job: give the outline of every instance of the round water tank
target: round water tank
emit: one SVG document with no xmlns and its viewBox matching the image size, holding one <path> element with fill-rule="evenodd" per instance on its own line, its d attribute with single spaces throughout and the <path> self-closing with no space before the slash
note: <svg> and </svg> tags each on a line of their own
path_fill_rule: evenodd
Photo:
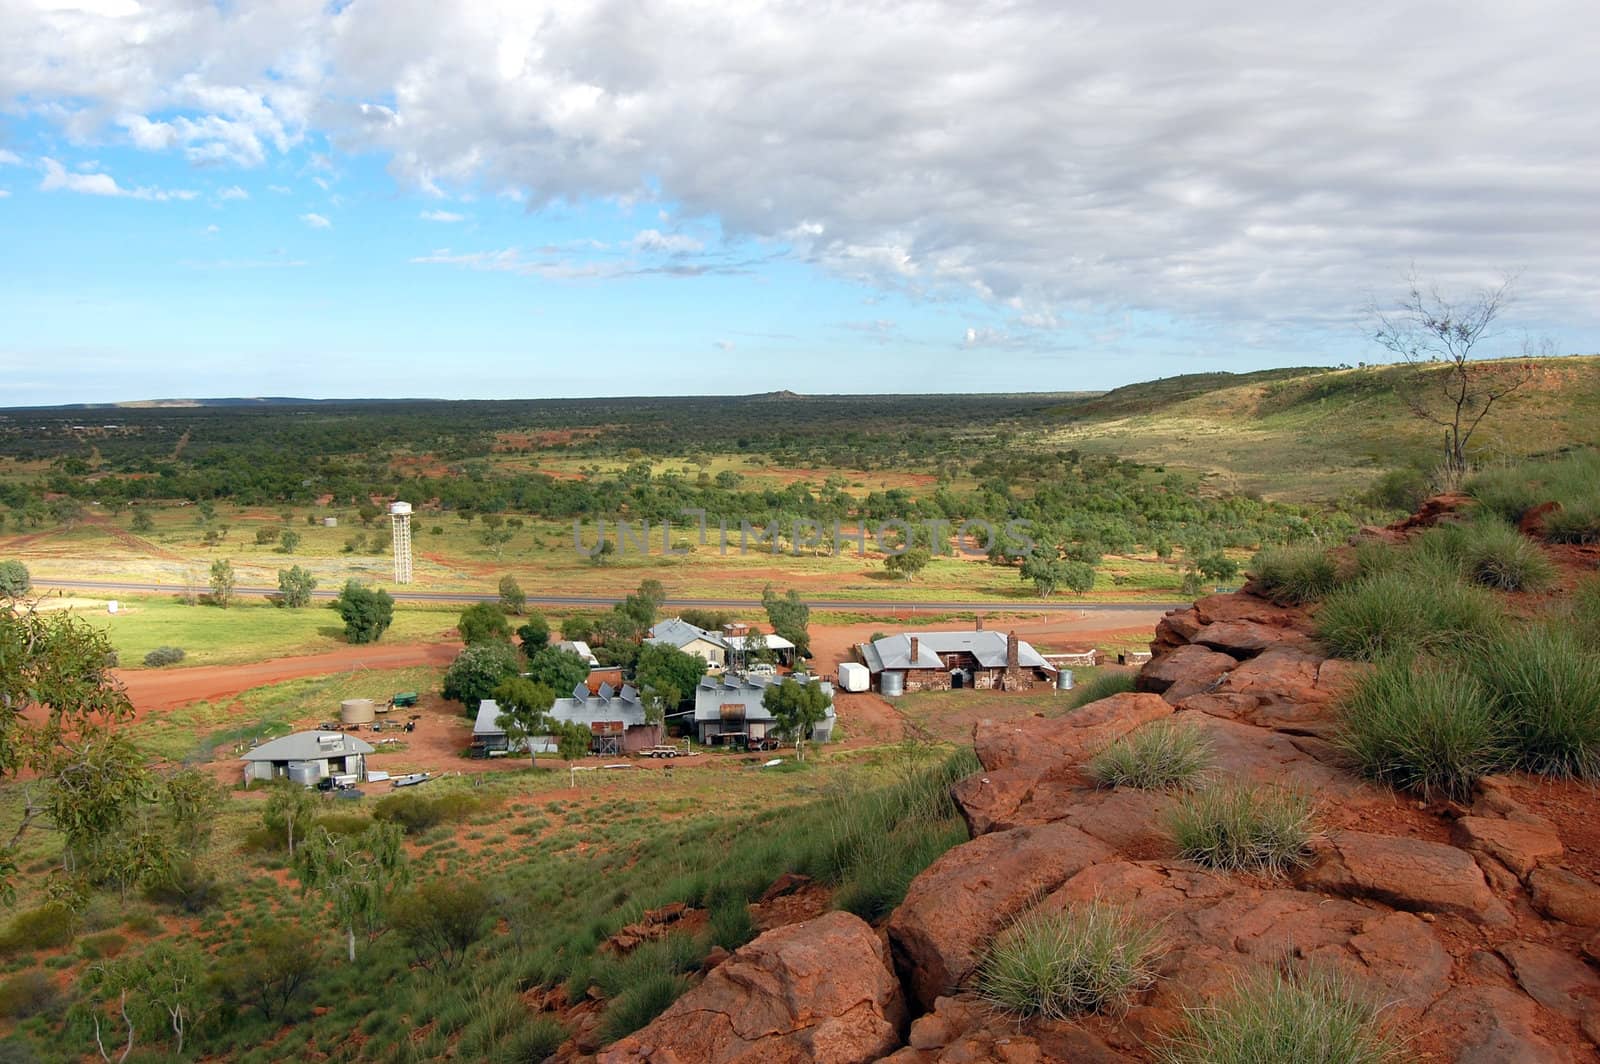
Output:
<svg viewBox="0 0 1600 1064">
<path fill-rule="evenodd" d="M 364 724 L 371 723 L 375 718 L 375 707 L 373 699 L 348 699 L 341 702 L 341 722 L 345 724 Z"/>
<path fill-rule="evenodd" d="M 1058 670 L 1056 680 L 1056 688 L 1059 690 L 1072 690 L 1074 686 L 1073 673 L 1068 669 L 1063 668 Z"/>
<path fill-rule="evenodd" d="M 391 515 L 410 515 L 413 511 L 410 503 L 401 501 L 397 501 L 390 504 L 388 510 Z"/>
<path fill-rule="evenodd" d="M 287 767 L 287 775 L 290 782 L 312 787 L 322 777 L 317 763 L 311 762 L 290 762 Z"/>
<path fill-rule="evenodd" d="M 117 614 L 119 611 L 119 602 L 116 600 L 110 600 L 107 604 L 107 610 L 109 614 Z"/>
<path fill-rule="evenodd" d="M 886 697 L 897 697 L 905 695 L 904 673 L 899 671 L 885 671 L 881 674 L 880 683 L 880 693 Z"/>
</svg>

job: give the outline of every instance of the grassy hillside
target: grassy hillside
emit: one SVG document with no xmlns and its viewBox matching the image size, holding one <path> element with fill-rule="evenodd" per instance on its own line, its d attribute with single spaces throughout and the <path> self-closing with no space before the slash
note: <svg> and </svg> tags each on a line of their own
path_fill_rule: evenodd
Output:
<svg viewBox="0 0 1600 1064">
<path fill-rule="evenodd" d="M 1298 501 L 1330 500 L 1365 488 L 1383 470 L 1412 463 L 1429 469 L 1438 461 L 1440 432 L 1433 426 L 1413 417 L 1394 390 L 1406 369 L 1387 366 L 1345 370 L 1287 369 L 1240 375 L 1200 374 L 1133 385 L 1084 402 L 1053 408 L 1045 442 L 1198 471 L 1220 489 L 1255 492 L 1270 498 Z M 1535 362 L 1532 381 L 1493 409 L 1472 442 L 1476 460 L 1483 464 L 1543 452 L 1557 445 L 1600 442 L 1600 356 L 1576 356 Z M 1508 372 L 1511 363 L 1485 365 Z"/>
</svg>

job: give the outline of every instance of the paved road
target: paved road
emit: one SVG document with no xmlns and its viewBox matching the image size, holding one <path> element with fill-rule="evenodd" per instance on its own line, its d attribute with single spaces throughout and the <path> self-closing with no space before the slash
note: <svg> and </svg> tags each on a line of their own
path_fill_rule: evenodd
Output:
<svg viewBox="0 0 1600 1064">
<path fill-rule="evenodd" d="M 959 601 L 847 600 L 808 599 L 806 604 L 816 609 L 949 612 L 966 611 L 1033 613 L 1044 612 L 1083 612 L 1090 613 L 1135 610 L 1161 611 L 1188 604 L 1184 602 L 1131 602 L 1107 603 L 1031 600 L 1023 602 Z M 86 580 L 68 581 L 43 579 L 36 582 L 39 589 L 131 593 L 178 593 L 184 588 L 169 584 Z M 497 602 L 498 594 L 486 593 L 390 590 L 396 601 L 430 603 Z M 620 601 L 622 597 L 529 595 L 528 604 L 549 607 L 608 607 Z M 759 604 L 759 599 L 707 598 L 673 598 L 666 600 L 669 606 L 703 608 L 744 608 Z M 277 594 L 277 588 L 235 587 L 235 595 L 269 596 Z M 334 599 L 339 592 L 326 589 L 313 592 L 315 598 Z"/>
</svg>

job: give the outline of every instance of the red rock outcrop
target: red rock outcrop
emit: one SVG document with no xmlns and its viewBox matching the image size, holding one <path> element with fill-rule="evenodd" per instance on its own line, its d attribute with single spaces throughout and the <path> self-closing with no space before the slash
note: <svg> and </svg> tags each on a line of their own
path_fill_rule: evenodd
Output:
<svg viewBox="0 0 1600 1064">
<path fill-rule="evenodd" d="M 900 1045 L 906 1012 L 899 983 L 889 967 L 886 948 L 866 923 L 849 913 L 833 912 L 816 919 L 767 932 L 733 954 L 646 1027 L 600 1053 L 599 1064 L 864 1064 L 890 1053 Z"/>
</svg>

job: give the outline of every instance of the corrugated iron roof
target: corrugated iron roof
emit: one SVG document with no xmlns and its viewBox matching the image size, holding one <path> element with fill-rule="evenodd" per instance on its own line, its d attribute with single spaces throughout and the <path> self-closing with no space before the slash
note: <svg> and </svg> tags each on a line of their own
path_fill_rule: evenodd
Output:
<svg viewBox="0 0 1600 1064">
<path fill-rule="evenodd" d="M 242 754 L 239 759 L 252 762 L 267 761 L 304 761 L 371 753 L 375 750 L 370 744 L 347 734 L 322 731 L 308 731 L 290 735 L 264 743 Z M 321 736 L 338 736 L 338 742 L 323 742 Z"/>
</svg>

